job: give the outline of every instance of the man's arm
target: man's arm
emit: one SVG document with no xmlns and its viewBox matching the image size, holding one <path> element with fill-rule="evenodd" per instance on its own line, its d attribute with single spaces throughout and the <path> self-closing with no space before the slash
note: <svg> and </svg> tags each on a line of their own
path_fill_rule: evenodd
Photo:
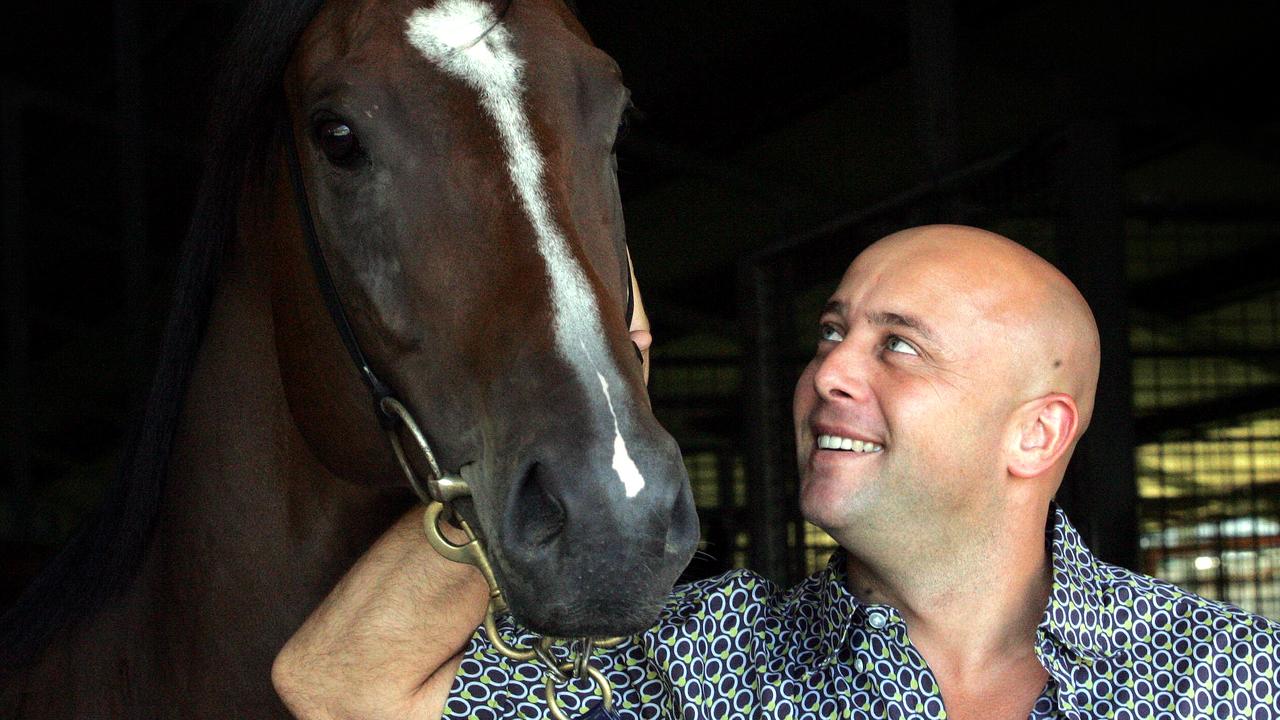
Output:
<svg viewBox="0 0 1280 720">
<path fill-rule="evenodd" d="M 488 598 L 487 584 L 476 569 L 444 559 L 431 547 L 422 528 L 422 508 L 408 512 L 358 561 L 279 653 L 272 668 L 272 683 L 291 712 L 301 720 L 435 719 L 440 717 L 464 646 L 483 618 Z"/>
</svg>

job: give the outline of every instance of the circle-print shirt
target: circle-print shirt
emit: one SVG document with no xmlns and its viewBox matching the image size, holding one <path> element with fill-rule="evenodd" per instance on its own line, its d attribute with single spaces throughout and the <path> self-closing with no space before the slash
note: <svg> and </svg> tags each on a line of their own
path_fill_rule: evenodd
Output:
<svg viewBox="0 0 1280 720">
<path fill-rule="evenodd" d="M 938 719 L 947 717 L 935 678 L 909 639 L 903 618 L 890 606 L 863 603 L 847 589 L 843 553 L 837 551 L 826 568 L 787 591 L 750 572 L 737 571 L 676 588 L 654 628 L 608 651 L 598 650 L 592 661 L 608 678 L 614 690 L 614 708 L 621 718 L 679 718 L 683 719 L 768 718 Z M 1054 507 L 1047 534 L 1053 565 L 1051 599 L 1037 631 L 1036 655 L 1051 676 L 1029 717 L 1086 719 L 1221 718 L 1280 719 L 1280 624 L 1095 559 L 1060 509 Z M 470 642 L 445 708 L 445 717 L 478 720 L 549 717 L 541 664 L 512 662 L 497 653 L 481 631 Z M 567 717 L 581 717 L 598 697 L 589 683 L 559 686 L 558 700 Z M 505 619 L 498 624 L 506 639 L 528 647 L 532 636 Z"/>
</svg>

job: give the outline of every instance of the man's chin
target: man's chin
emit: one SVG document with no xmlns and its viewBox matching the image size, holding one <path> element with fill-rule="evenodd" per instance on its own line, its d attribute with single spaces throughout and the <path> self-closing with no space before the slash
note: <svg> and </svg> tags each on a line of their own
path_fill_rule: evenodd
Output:
<svg viewBox="0 0 1280 720">
<path fill-rule="evenodd" d="M 867 489 L 862 483 L 854 481 L 847 477 L 838 479 L 820 474 L 807 474 L 802 480 L 799 502 L 801 513 L 806 520 L 822 529 L 829 534 L 835 535 L 837 529 L 846 526 L 852 521 L 856 521 L 858 514 L 863 510 L 861 506 L 867 504 Z"/>
</svg>

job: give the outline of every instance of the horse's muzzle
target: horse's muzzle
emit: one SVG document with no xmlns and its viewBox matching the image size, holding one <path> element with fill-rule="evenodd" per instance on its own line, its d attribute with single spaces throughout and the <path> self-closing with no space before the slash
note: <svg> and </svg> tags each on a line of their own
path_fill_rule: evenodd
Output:
<svg viewBox="0 0 1280 720">
<path fill-rule="evenodd" d="M 653 623 L 674 582 L 691 558 L 698 539 L 698 522 L 685 468 L 673 439 L 659 428 L 632 454 L 645 486 L 631 496 L 599 443 L 556 444 L 567 451 L 528 461 L 511 490 L 498 530 L 499 542 L 492 543 L 496 571 L 513 613 L 528 627 L 543 634 L 561 637 L 623 635 L 641 631 Z"/>
</svg>

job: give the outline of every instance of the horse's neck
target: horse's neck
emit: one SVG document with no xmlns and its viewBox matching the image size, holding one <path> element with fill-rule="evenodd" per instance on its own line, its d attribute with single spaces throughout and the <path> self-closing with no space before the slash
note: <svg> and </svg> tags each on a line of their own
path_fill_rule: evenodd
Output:
<svg viewBox="0 0 1280 720">
<path fill-rule="evenodd" d="M 405 499 L 371 491 L 334 478 L 316 461 L 289 414 L 276 351 L 269 276 L 261 260 L 235 253 L 221 280 L 188 388 L 172 452 L 161 515 L 141 570 L 123 597 L 73 633 L 68 644 L 52 649 L 38 674 L 35 687 L 47 686 L 52 718 L 73 705 L 73 715 L 134 716 L 114 708 L 143 707 L 139 717 L 288 717 L 270 686 L 270 665 L 277 651 L 351 564 L 406 507 Z M 37 708 L 29 717 L 45 717 Z"/>
<path fill-rule="evenodd" d="M 154 561 L 158 571 L 147 590 L 163 600 L 160 609 L 167 659 L 179 679 L 207 687 L 209 677 L 220 677 L 226 689 L 238 688 L 236 711 L 256 713 L 267 708 L 246 706 L 244 692 L 268 691 L 267 703 L 276 705 L 269 684 L 269 666 L 277 650 L 364 549 L 390 524 L 403 503 L 336 479 L 317 462 L 293 422 L 285 396 L 275 345 L 269 274 L 263 258 L 234 252 L 217 292 L 203 343 L 192 375 L 174 445 Z"/>
</svg>

